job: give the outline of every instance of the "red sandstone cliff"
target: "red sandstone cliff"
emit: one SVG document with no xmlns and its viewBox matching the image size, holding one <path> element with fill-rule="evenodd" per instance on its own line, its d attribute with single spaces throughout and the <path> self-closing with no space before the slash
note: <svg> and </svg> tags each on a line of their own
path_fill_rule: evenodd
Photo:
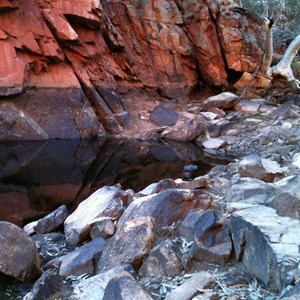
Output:
<svg viewBox="0 0 300 300">
<path fill-rule="evenodd" d="M 239 72 L 253 72 L 262 55 L 260 32 L 245 18 L 231 12 L 231 1 L 205 0 L 128 0 L 121 1 L 110 0 L 0 0 L 0 140 L 64 138 L 86 138 L 94 136 L 121 133 L 131 110 L 140 106 L 139 97 L 163 97 L 167 99 L 175 97 L 188 97 L 189 93 L 203 82 L 213 86 L 226 87 L 231 76 Z"/>
</svg>

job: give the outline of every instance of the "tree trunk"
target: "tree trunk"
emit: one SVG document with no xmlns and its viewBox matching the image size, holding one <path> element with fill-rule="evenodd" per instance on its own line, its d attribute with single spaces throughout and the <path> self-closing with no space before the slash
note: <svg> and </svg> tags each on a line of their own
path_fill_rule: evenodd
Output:
<svg viewBox="0 0 300 300">
<path fill-rule="evenodd" d="M 233 10 L 248 17 L 262 27 L 266 34 L 265 52 L 263 60 L 261 66 L 261 70 L 262 74 L 268 77 L 272 80 L 272 86 L 274 85 L 274 81 L 277 81 L 275 85 L 277 92 L 280 85 L 284 90 L 291 87 L 296 87 L 296 89 L 300 90 L 300 81 L 295 78 L 291 65 L 300 47 L 300 35 L 297 36 L 287 49 L 285 53 L 279 62 L 275 65 L 271 67 L 271 65 L 273 54 L 273 33 L 272 35 L 273 27 L 273 21 L 269 19 L 263 17 L 259 15 L 252 11 L 239 7 L 235 7 Z M 285 87 L 283 87 L 283 79 L 287 82 Z M 278 78 L 280 83 L 278 86 L 278 84 Z"/>
<path fill-rule="evenodd" d="M 291 65 L 292 65 L 292 62 L 296 55 L 300 47 L 300 35 L 298 35 L 289 46 L 280 61 L 274 66 L 268 69 L 266 74 L 272 78 L 274 78 L 274 76 L 280 76 L 284 77 L 287 81 L 292 82 L 295 84 L 298 89 L 300 89 L 300 81 L 294 77 L 294 76 Z"/>
</svg>

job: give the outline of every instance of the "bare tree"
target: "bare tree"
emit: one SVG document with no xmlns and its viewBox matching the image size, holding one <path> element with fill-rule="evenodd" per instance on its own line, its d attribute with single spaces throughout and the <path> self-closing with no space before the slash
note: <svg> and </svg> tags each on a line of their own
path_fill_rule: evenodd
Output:
<svg viewBox="0 0 300 300">
<path fill-rule="evenodd" d="M 283 78 L 289 83 L 294 84 L 296 88 L 300 90 L 300 80 L 296 79 L 293 73 L 291 65 L 300 47 L 300 35 L 298 35 L 288 47 L 285 53 L 277 64 L 273 66 L 271 66 L 273 55 L 273 28 L 274 20 L 261 16 L 255 12 L 241 7 L 235 7 L 234 11 L 246 16 L 258 24 L 264 31 L 266 35 L 265 39 L 265 51 L 262 63 L 261 64 L 260 70 L 263 75 L 273 80 L 278 76 Z"/>
</svg>

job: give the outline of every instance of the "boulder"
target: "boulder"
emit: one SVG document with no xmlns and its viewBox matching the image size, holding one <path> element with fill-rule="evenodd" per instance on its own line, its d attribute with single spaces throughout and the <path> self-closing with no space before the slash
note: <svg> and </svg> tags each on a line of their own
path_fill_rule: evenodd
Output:
<svg viewBox="0 0 300 300">
<path fill-rule="evenodd" d="M 52 298 L 53 297 L 57 297 L 59 292 L 62 292 L 64 289 L 64 283 L 62 278 L 58 275 L 46 272 L 42 274 L 42 275 L 35 283 L 31 292 L 24 297 L 23 300 L 37 300 L 35 299 L 43 300 L 47 300 Z"/>
<path fill-rule="evenodd" d="M 192 210 L 186 214 L 185 218 L 181 221 L 179 225 L 178 230 L 179 235 L 183 237 L 189 242 L 193 241 L 194 237 L 195 229 L 197 224 L 204 212 L 203 210 Z"/>
<path fill-rule="evenodd" d="M 52 231 L 64 223 L 65 219 L 69 216 L 69 212 L 66 206 L 62 205 L 54 211 L 47 215 L 43 218 L 37 221 L 37 223 L 34 227 L 34 231 L 37 233 L 43 234 L 44 233 L 48 233 Z"/>
<path fill-rule="evenodd" d="M 249 86 L 253 88 L 264 88 L 264 89 L 270 86 L 271 82 L 271 80 L 270 79 L 259 74 L 255 74 L 254 79 L 252 74 L 248 72 L 244 72 L 241 77 L 234 85 L 235 88 L 244 88 L 245 86 Z"/>
<path fill-rule="evenodd" d="M 250 204 L 267 204 L 272 205 L 275 197 L 275 187 L 258 179 L 246 177 L 240 179 L 238 176 L 234 176 L 230 179 L 226 194 L 226 200 L 228 203 L 235 202 L 240 202 Z"/>
<path fill-rule="evenodd" d="M 299 276 L 299 245 L 300 221 L 287 217 L 281 217 L 277 215 L 275 209 L 260 205 L 249 205 L 249 206 L 236 211 L 232 215 L 230 221 L 230 225 L 235 254 L 235 258 L 243 264 L 248 272 L 255 276 L 265 285 L 274 290 L 279 291 L 296 280 Z"/>
<path fill-rule="evenodd" d="M 164 178 L 157 183 L 153 183 L 148 186 L 137 194 L 140 195 L 138 196 L 142 195 L 144 196 L 153 194 L 158 193 L 167 189 L 170 189 L 178 187 L 174 179 L 170 178 Z"/>
<path fill-rule="evenodd" d="M 231 256 L 232 250 L 232 245 L 229 227 L 226 221 L 220 214 L 220 213 L 214 210 L 208 210 L 201 215 L 195 226 L 193 240 L 193 242 L 190 253 L 191 257 L 198 260 L 212 263 L 217 264 L 224 265 L 229 262 Z"/>
<path fill-rule="evenodd" d="M 206 131 L 208 135 L 212 138 L 216 138 L 221 136 L 224 132 L 229 127 L 230 123 L 229 121 L 223 118 L 215 120 L 214 120 L 207 122 L 205 131 Z"/>
<path fill-rule="evenodd" d="M 249 115 L 257 115 L 261 113 L 262 112 L 266 112 L 271 113 L 275 111 L 276 109 L 275 107 L 270 105 L 266 105 L 262 103 L 261 99 L 257 99 L 247 100 L 242 99 L 239 103 L 234 106 L 234 110 L 237 112 L 242 113 Z"/>
<path fill-rule="evenodd" d="M 129 272 L 123 271 L 112 276 L 105 289 L 103 299 L 112 300 L 125 300 L 129 299 L 150 300 L 152 299 L 140 285 L 136 281 L 132 275 Z"/>
<path fill-rule="evenodd" d="M 173 277 L 180 274 L 183 270 L 183 268 L 180 261 L 180 257 L 178 249 L 174 245 L 171 240 L 167 239 L 160 243 L 150 251 L 148 256 L 144 262 L 139 270 L 139 277 L 150 277 L 157 278 L 167 276 Z"/>
<path fill-rule="evenodd" d="M 114 234 L 115 230 L 115 226 L 114 222 L 110 219 L 104 219 L 95 223 L 92 228 L 90 234 L 91 238 L 94 239 L 100 237 L 106 239 L 110 237 Z"/>
<path fill-rule="evenodd" d="M 209 110 L 213 108 L 215 108 L 228 109 L 233 107 L 240 101 L 238 96 L 232 93 L 228 92 L 224 92 L 215 96 L 212 96 L 208 98 L 202 102 L 203 108 L 203 110 Z"/>
<path fill-rule="evenodd" d="M 139 269 L 142 263 L 152 247 L 153 247 L 155 235 L 155 226 L 152 217 L 136 217 L 127 221 L 118 228 L 114 236 L 109 240 L 104 249 L 97 267 L 97 273 L 104 272 L 117 266 L 125 264 L 131 264 L 135 269 Z"/>
<path fill-rule="evenodd" d="M 261 159 L 259 155 L 255 154 L 250 154 L 242 159 L 239 163 L 239 173 L 241 177 L 247 177 L 256 178 L 263 181 L 268 182 L 272 182 L 276 177 L 283 176 L 283 173 L 280 167 L 277 162 L 267 159 Z"/>
<path fill-rule="evenodd" d="M 60 264 L 59 275 L 63 277 L 67 277 L 71 275 L 78 276 L 84 274 L 94 274 L 96 270 L 95 269 L 95 261 L 98 260 L 103 250 L 106 243 L 104 239 L 100 237 L 95 239 L 91 242 L 87 243 L 73 251 L 59 258 Z"/>
<path fill-rule="evenodd" d="M 292 175 L 287 177 L 286 177 L 274 183 L 274 186 L 278 192 L 284 192 L 289 191 L 287 192 L 294 194 L 299 200 L 300 198 L 300 192 L 299 188 L 300 184 L 300 175 Z"/>
<path fill-rule="evenodd" d="M 35 244 L 31 238 L 20 228 L 13 224 L 4 221 L 0 221 L 0 233 L 1 231 L 0 240 L 1 249 L 0 254 L 0 272 L 6 275 L 11 276 L 21 281 L 29 281 L 33 279 L 40 274 L 40 258 Z"/>
<path fill-rule="evenodd" d="M 35 229 L 34 229 L 38 222 L 39 221 L 33 221 L 33 222 L 26 224 L 23 228 L 23 229 L 29 236 L 34 234 L 35 233 Z"/>
<path fill-rule="evenodd" d="M 150 119 L 151 121 L 156 123 L 160 126 L 171 126 L 175 125 L 175 124 L 179 118 L 179 114 L 170 108 L 163 105 L 159 105 L 154 108 L 150 115 Z"/>
<path fill-rule="evenodd" d="M 209 194 L 207 194 L 199 190 L 190 190 L 168 189 L 159 193 L 135 199 L 127 208 L 117 224 L 117 228 L 121 229 L 125 222 L 132 219 L 140 217 L 150 217 L 154 222 L 155 231 L 159 234 L 161 234 L 163 228 L 169 226 L 175 222 L 182 220 L 187 212 L 194 208 L 207 209 L 210 205 L 212 200 Z"/>
<path fill-rule="evenodd" d="M 117 185 L 113 186 L 105 186 L 99 189 L 90 196 L 85 200 L 79 204 L 77 209 L 65 220 L 64 225 L 65 231 L 66 241 L 69 246 L 73 246 L 89 238 L 90 231 L 95 223 L 103 219 L 109 218 L 115 220 L 119 218 L 123 212 L 123 200 L 127 199 L 127 194 Z"/>
<path fill-rule="evenodd" d="M 177 187 L 180 189 L 198 189 L 206 187 L 208 183 L 208 178 L 204 176 L 200 176 L 188 181 L 186 181 L 179 179 L 176 180 Z"/>
<path fill-rule="evenodd" d="M 205 126 L 203 120 L 203 118 L 198 116 L 191 119 L 190 118 L 182 117 L 179 119 L 175 125 L 167 128 L 161 133 L 161 137 L 168 139 L 174 140 L 180 142 L 189 142 L 193 140 L 202 133 L 203 129 Z"/>
<path fill-rule="evenodd" d="M 274 205 L 271 206 L 276 209 L 277 214 L 280 216 L 288 216 L 288 217 L 300 219 L 300 198 L 295 195 L 295 194 L 288 191 L 286 192 L 281 192 L 277 194 L 274 200 Z"/>
<path fill-rule="evenodd" d="M 17 140 L 25 138 L 29 140 L 39 140 L 48 139 L 49 137 L 48 135 L 38 123 L 34 119 L 21 109 L 13 103 L 5 102 L 1 101 L 0 106 L 0 126 L 2 129 L 0 133 L 0 139 L 3 140 L 12 139 L 12 138 Z"/>
<path fill-rule="evenodd" d="M 213 278 L 208 272 L 203 271 L 201 272 L 195 273 L 192 277 L 188 279 L 181 285 L 173 290 L 169 293 L 167 295 L 165 299 L 168 300 L 186 300 L 193 299 L 201 290 L 208 289 L 212 288 L 215 284 L 215 282 Z"/>
<path fill-rule="evenodd" d="M 114 275 L 124 271 L 129 272 L 135 275 L 135 273 L 131 265 L 122 265 L 109 270 L 109 271 L 102 273 L 96 275 L 86 279 L 78 283 L 74 287 L 73 292 L 69 299 L 72 300 L 88 300 L 86 299 L 93 300 L 106 300 L 104 297 L 105 290 L 108 283 L 113 277 Z"/>
<path fill-rule="evenodd" d="M 211 149 L 219 149 L 225 146 L 226 145 L 226 141 L 224 139 L 220 138 L 210 138 L 208 139 L 203 142 L 202 141 L 202 145 L 204 148 Z"/>
</svg>

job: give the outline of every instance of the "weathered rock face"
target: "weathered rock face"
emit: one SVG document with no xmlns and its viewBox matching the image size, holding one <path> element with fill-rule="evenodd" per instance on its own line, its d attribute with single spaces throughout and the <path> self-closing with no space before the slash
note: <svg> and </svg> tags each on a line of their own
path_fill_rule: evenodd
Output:
<svg viewBox="0 0 300 300">
<path fill-rule="evenodd" d="M 129 273 L 125 271 L 114 275 L 110 281 L 108 283 L 104 294 L 103 299 L 114 299 L 125 300 L 129 298 L 127 297 L 132 297 L 132 299 L 151 300 L 153 300 L 136 281 L 133 276 Z"/>
<path fill-rule="evenodd" d="M 50 273 L 44 273 L 39 279 L 39 280 L 35 282 L 32 292 L 28 293 L 23 299 L 29 300 L 38 299 L 44 300 L 49 299 L 58 295 L 59 292 L 64 289 L 64 286 L 62 278 L 58 275 Z"/>
<path fill-rule="evenodd" d="M 247 208 L 238 210 L 238 205 L 236 205 L 237 211 L 231 216 L 231 229 L 236 259 L 241 261 L 249 272 L 256 275 L 264 284 L 275 290 L 280 290 L 285 286 L 294 281 L 299 275 L 298 267 L 299 264 L 297 258 L 299 254 L 298 244 L 299 228 L 299 220 L 294 219 L 287 217 L 279 217 L 274 209 L 259 205 L 251 205 Z"/>
<path fill-rule="evenodd" d="M 117 223 L 117 228 L 121 228 L 129 220 L 141 217 L 152 217 L 155 225 L 155 229 L 157 233 L 162 234 L 163 229 L 175 222 L 182 220 L 187 212 L 194 208 L 208 209 L 211 204 L 211 199 L 210 195 L 198 190 L 190 191 L 191 190 L 168 189 L 160 193 L 138 198 L 129 205 Z"/>
<path fill-rule="evenodd" d="M 155 237 L 154 230 L 155 223 L 151 217 L 137 217 L 124 223 L 123 227 L 119 229 L 113 237 L 106 245 L 102 255 L 99 261 L 97 271 L 98 273 L 103 272 L 123 264 L 131 264 L 135 269 L 139 268 L 148 253 L 153 246 Z"/>
<path fill-rule="evenodd" d="M 202 214 L 195 226 L 194 233 L 194 241 L 192 245 L 191 252 L 192 257 L 198 260 L 202 261 L 206 261 L 223 265 L 229 262 L 230 257 L 232 250 L 232 248 L 229 227 L 225 220 L 221 218 L 215 210 L 210 210 Z"/>
<path fill-rule="evenodd" d="M 127 196 L 123 190 L 119 186 L 105 186 L 98 190 L 89 197 L 84 201 L 80 203 L 77 209 L 65 220 L 64 225 L 65 233 L 66 237 L 66 241 L 68 245 L 73 246 L 88 239 L 89 239 L 91 229 L 96 222 L 105 219 L 109 218 L 115 220 L 119 218 L 123 212 L 123 199 Z"/>
<path fill-rule="evenodd" d="M 119 116 L 135 107 L 136 103 L 127 104 L 126 99 L 134 92 L 146 98 L 154 95 L 166 98 L 185 96 L 202 81 L 215 86 L 226 86 L 231 72 L 252 72 L 262 56 L 261 43 L 253 43 L 253 39 L 260 41 L 261 36 L 254 25 L 231 10 L 233 3 L 225 4 L 220 1 L 193 0 L 183 1 L 166 0 L 128 1 L 101 1 L 97 0 L 71 1 L 17 0 L 19 1 L 1 1 L 0 6 L 0 96 L 2 96 L 0 114 L 0 139 L 8 140 L 17 139 L 82 138 L 100 135 L 117 134 L 123 131 L 126 124 Z"/>
<path fill-rule="evenodd" d="M 84 273 L 89 274 L 93 274 L 95 271 L 95 267 L 93 261 L 98 258 L 99 258 L 105 245 L 105 242 L 103 238 L 98 238 L 78 248 L 72 252 L 65 255 L 59 258 L 60 262 L 61 262 L 59 270 L 59 276 L 66 277 L 72 275 L 79 275 Z"/>
<path fill-rule="evenodd" d="M 116 275 L 125 271 L 130 273 L 135 274 L 135 273 L 131 265 L 122 265 L 109 270 L 109 271 L 93 276 L 85 280 L 80 282 L 74 286 L 74 290 L 71 296 L 71 299 L 76 300 L 82 300 L 89 299 L 94 300 L 98 299 L 100 300 L 105 299 L 104 294 L 107 286 L 111 279 Z"/>
<path fill-rule="evenodd" d="M 151 277 L 156 278 L 164 276 L 175 276 L 179 274 L 183 269 L 182 265 L 179 258 L 179 254 L 171 240 L 167 239 L 168 240 L 163 241 L 155 247 L 150 251 L 148 256 L 141 267 L 138 274 L 142 277 Z"/>
</svg>

